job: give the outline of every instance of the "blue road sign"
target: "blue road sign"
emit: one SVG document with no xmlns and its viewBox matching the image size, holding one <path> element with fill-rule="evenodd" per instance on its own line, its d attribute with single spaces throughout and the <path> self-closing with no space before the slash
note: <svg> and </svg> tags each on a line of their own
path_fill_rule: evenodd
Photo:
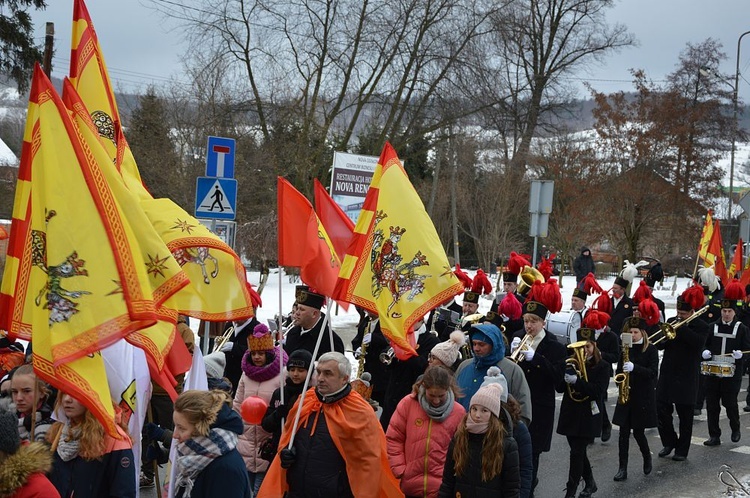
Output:
<svg viewBox="0 0 750 498">
<path fill-rule="evenodd" d="M 207 144 L 206 169 L 206 177 L 234 178 L 235 150 L 235 140 L 229 138 L 209 136 Z"/>
<path fill-rule="evenodd" d="M 196 192 L 195 217 L 200 218 L 217 219 L 234 220 L 236 213 L 237 180 L 226 178 L 204 177 L 197 177 Z"/>
</svg>

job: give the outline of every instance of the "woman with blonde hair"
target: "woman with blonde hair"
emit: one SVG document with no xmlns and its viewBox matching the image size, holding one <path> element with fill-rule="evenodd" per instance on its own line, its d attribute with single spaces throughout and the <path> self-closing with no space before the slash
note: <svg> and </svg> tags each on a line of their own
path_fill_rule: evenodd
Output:
<svg viewBox="0 0 750 498">
<path fill-rule="evenodd" d="M 614 481 L 622 481 L 627 479 L 629 444 L 631 430 L 643 457 L 643 473 L 649 475 L 652 470 L 652 457 L 644 429 L 657 426 L 656 398 L 656 382 L 658 374 L 658 352 L 656 347 L 650 347 L 647 331 L 650 325 L 646 319 L 639 317 L 630 317 L 623 326 L 623 338 L 629 333 L 632 338 L 632 344 L 629 348 L 627 359 L 621 355 L 616 372 L 628 375 L 629 397 L 627 403 L 617 403 L 612 422 L 619 427 L 619 469 L 614 477 Z"/>
<path fill-rule="evenodd" d="M 23 442 L 33 441 L 38 442 L 45 442 L 47 434 L 54 421 L 51 417 L 51 408 L 47 403 L 50 393 L 49 386 L 35 375 L 32 365 L 24 364 L 12 372 L 11 383 L 11 395 L 17 411 L 19 420 L 19 434 Z M 33 438 L 31 435 L 33 425 Z"/>
<path fill-rule="evenodd" d="M 386 435 L 388 457 L 393 474 L 400 480 L 400 488 L 407 497 L 436 497 L 442 480 L 443 466 L 449 444 L 465 413 L 465 409 L 454 399 L 458 388 L 449 367 L 439 366 L 430 366 L 414 385 L 413 392 L 400 401 L 390 421 Z"/>
<path fill-rule="evenodd" d="M 116 439 L 106 433 L 105 429 L 92 413 L 79 401 L 67 393 L 62 393 L 56 404 L 56 412 L 64 415 L 65 421 L 55 423 L 49 431 L 48 438 L 52 442 L 53 458 L 53 467 L 49 476 L 50 480 L 63 498 L 101 498 L 110 497 L 127 498 L 136 496 L 136 483 L 135 466 L 131 439 L 125 430 L 117 426 L 120 439 Z"/>
<path fill-rule="evenodd" d="M 231 398 L 223 391 L 216 390 L 208 391 L 188 390 L 179 395 L 174 404 L 174 437 L 177 448 L 175 494 L 176 498 L 207 498 L 211 497 L 232 498 L 251 498 L 250 486 L 244 462 L 237 449 L 238 435 L 243 432 L 243 423 L 239 415 L 230 408 Z"/>
<path fill-rule="evenodd" d="M 438 498 L 452 498 L 458 496 L 465 498 L 492 496 L 506 498 L 518 498 L 520 490 L 520 476 L 518 447 L 513 435 L 512 424 L 504 425 L 500 418 L 501 408 L 501 397 L 504 391 L 499 383 L 494 382 L 480 388 L 471 399 L 469 412 L 463 418 L 447 451 L 442 480 L 438 494 Z"/>
</svg>

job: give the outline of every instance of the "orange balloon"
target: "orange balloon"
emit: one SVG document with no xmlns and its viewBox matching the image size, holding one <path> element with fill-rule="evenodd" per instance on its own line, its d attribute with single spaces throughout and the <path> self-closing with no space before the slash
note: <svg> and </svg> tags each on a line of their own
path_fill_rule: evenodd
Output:
<svg viewBox="0 0 750 498">
<path fill-rule="evenodd" d="M 243 420 L 249 424 L 256 425 L 260 424 L 267 410 L 267 403 L 261 398 L 257 396 L 250 396 L 242 402 L 240 413 Z"/>
</svg>

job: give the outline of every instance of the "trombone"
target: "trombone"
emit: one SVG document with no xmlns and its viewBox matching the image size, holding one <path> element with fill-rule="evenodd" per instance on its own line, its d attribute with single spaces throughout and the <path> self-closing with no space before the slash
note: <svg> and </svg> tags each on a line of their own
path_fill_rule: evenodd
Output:
<svg viewBox="0 0 750 498">
<path fill-rule="evenodd" d="M 674 324 L 671 324 L 666 322 L 662 322 L 658 324 L 660 330 L 649 336 L 649 340 L 653 346 L 665 340 L 670 341 L 675 339 L 677 334 L 677 329 L 693 320 L 704 313 L 709 310 L 709 305 L 705 305 L 687 318 Z M 652 337 L 660 333 L 664 334 L 656 340 L 652 340 Z"/>
<path fill-rule="evenodd" d="M 229 340 L 234 334 L 235 327 L 236 326 L 232 325 L 225 331 L 219 340 L 215 340 L 214 344 L 214 348 L 212 353 L 220 352 L 222 348 Z"/>
</svg>

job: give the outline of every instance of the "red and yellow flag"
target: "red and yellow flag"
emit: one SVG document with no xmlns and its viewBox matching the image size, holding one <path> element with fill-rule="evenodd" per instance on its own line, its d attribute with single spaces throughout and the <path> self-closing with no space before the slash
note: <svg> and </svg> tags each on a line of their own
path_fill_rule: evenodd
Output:
<svg viewBox="0 0 750 498">
<path fill-rule="evenodd" d="M 408 353 L 416 354 L 407 336 L 412 332 L 414 324 L 428 312 L 456 294 L 463 292 L 463 286 L 454 275 L 434 226 L 391 145 L 386 143 L 382 152 L 339 275 L 334 298 L 352 303 L 379 314 L 382 332 L 397 346 Z"/>
<path fill-rule="evenodd" d="M 70 80 L 87 108 L 92 111 L 91 117 L 97 128 L 100 140 L 120 172 L 126 185 L 141 201 L 141 206 L 159 235 L 190 278 L 189 285 L 170 297 L 167 306 L 183 314 L 211 321 L 240 320 L 254 316 L 249 292 L 246 287 L 246 277 L 244 268 L 234 251 L 217 236 L 169 199 L 153 199 L 142 183 L 137 166 L 123 133 L 119 114 L 104 60 L 95 30 L 83 0 L 75 0 L 74 6 Z"/>
<path fill-rule="evenodd" d="M 308 199 L 283 178 L 278 176 L 277 183 L 278 227 L 278 256 L 279 264 L 284 266 L 301 267 L 300 275 L 303 282 L 325 296 L 332 296 L 341 266 L 339 258 L 325 229 Z"/>
<path fill-rule="evenodd" d="M 128 245 L 131 228 L 121 219 L 121 210 L 91 152 L 48 79 L 37 65 L 33 77 L 21 160 L 14 204 L 11 235 L 0 294 L 0 326 L 12 336 L 31 340 L 34 345 L 34 367 L 41 378 L 78 399 L 88 407 L 114 437 L 118 437 L 114 426 L 112 406 L 102 359 L 98 351 L 135 330 L 154 324 L 157 316 L 151 297 L 140 285 L 146 267 Z"/>
<path fill-rule="evenodd" d="M 710 265 L 708 256 L 711 256 L 710 260 L 713 261 L 714 271 L 717 277 L 719 277 L 723 286 L 726 286 L 729 280 L 726 266 L 726 262 L 721 233 L 720 224 L 719 220 L 715 220 L 713 228 L 712 236 L 707 249 L 707 257 L 705 260 L 707 266 Z"/>
<path fill-rule="evenodd" d="M 706 216 L 699 243 L 698 256 L 704 260 L 709 265 L 713 264 L 713 255 L 709 255 L 708 250 L 709 244 L 710 244 L 714 229 L 712 215 L 712 211 L 708 210 Z"/>
<path fill-rule="evenodd" d="M 314 181 L 314 188 L 315 210 L 318 217 L 325 228 L 339 258 L 341 261 L 345 257 L 346 251 L 353 235 L 354 227 L 353 222 L 334 201 L 317 178 Z"/>
<path fill-rule="evenodd" d="M 29 199 L 16 197 L 14 217 L 29 224 L 12 237 L 8 255 L 19 259 L 18 266 L 10 265 L 4 276 L 3 292 L 6 296 L 7 312 L 3 317 L 12 336 L 27 339 L 40 327 L 36 313 L 41 306 L 46 314 L 53 359 L 56 366 L 92 353 L 139 329 L 152 325 L 158 318 L 150 288 L 143 283 L 148 281 L 146 266 L 137 247 L 133 246 L 134 230 L 124 217 L 122 207 L 110 188 L 97 160 L 47 78 L 38 68 L 34 78 L 36 93 L 31 95 L 22 163 L 29 173 L 18 178 L 21 195 L 28 184 Z"/>
<path fill-rule="evenodd" d="M 732 279 L 737 273 L 741 271 L 742 267 L 743 255 L 743 242 L 741 238 L 740 238 L 736 247 L 735 250 L 732 261 L 727 271 L 727 275 L 728 281 Z"/>
</svg>

